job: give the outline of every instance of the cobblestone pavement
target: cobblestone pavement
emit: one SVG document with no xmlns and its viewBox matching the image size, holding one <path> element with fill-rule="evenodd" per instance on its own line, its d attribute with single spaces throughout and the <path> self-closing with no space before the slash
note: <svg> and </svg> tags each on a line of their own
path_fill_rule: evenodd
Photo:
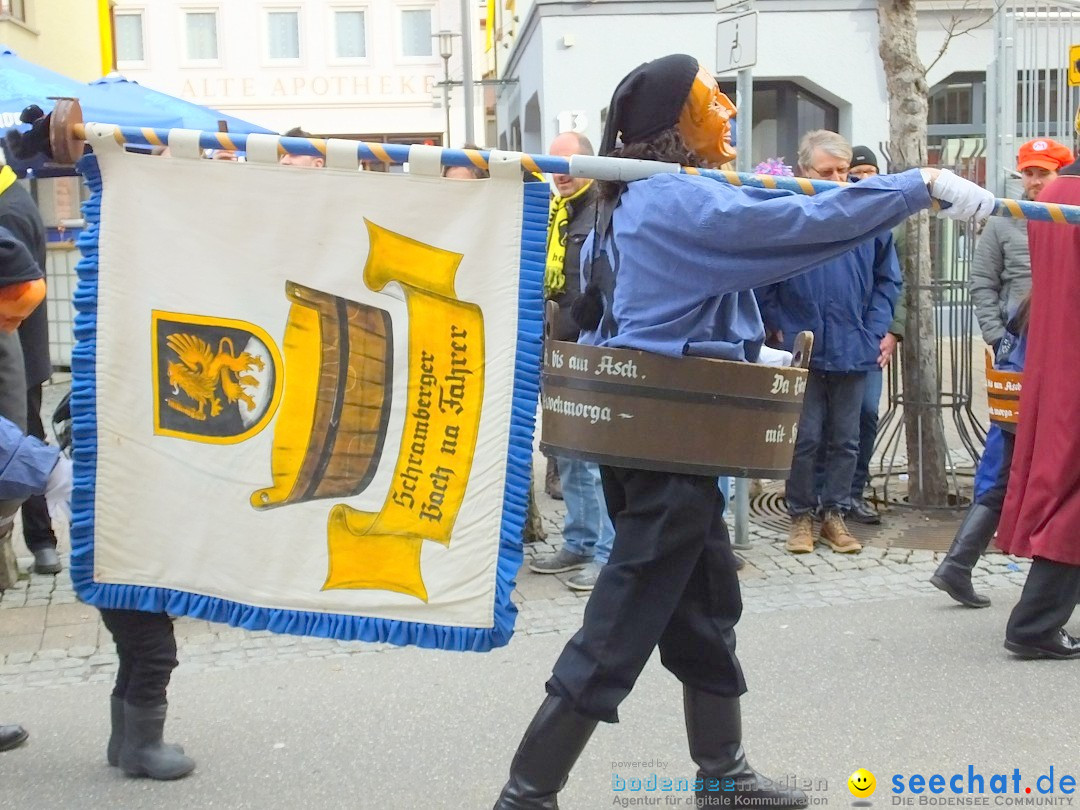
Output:
<svg viewBox="0 0 1080 810">
<path fill-rule="evenodd" d="M 782 534 L 752 525 L 752 549 L 738 552 L 748 562 L 741 575 L 745 611 L 750 613 L 801 609 L 866 601 L 919 598 L 947 599 L 927 582 L 941 555 L 928 551 L 868 548 L 856 556 L 839 555 L 820 547 L 812 554 L 795 557 L 784 552 Z M 0 693 L 86 682 L 111 681 L 115 674 L 116 660 L 111 639 L 96 610 L 77 601 L 66 570 L 56 577 L 31 574 L 16 588 L 0 593 Z M 211 668 L 240 668 L 249 663 L 394 652 L 391 646 L 277 635 L 265 631 L 253 632 L 181 617 L 176 623 L 181 665 L 190 672 Z M 526 568 L 530 558 L 555 551 L 561 541 L 562 504 L 539 496 L 548 540 L 526 547 L 526 559 L 513 598 L 519 609 L 517 634 L 570 633 L 579 626 L 587 597 L 564 587 L 565 575 L 537 575 Z M 1029 563 L 994 553 L 980 562 L 974 573 L 977 587 L 1021 586 Z M 20 567 L 26 571 L 32 559 L 20 557 Z"/>
</svg>

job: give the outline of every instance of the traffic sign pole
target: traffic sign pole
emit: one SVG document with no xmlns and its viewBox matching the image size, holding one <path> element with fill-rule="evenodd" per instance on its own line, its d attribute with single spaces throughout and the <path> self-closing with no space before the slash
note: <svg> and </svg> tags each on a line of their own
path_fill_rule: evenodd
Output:
<svg viewBox="0 0 1080 810">
<path fill-rule="evenodd" d="M 718 50 L 717 65 L 720 72 L 730 69 L 731 61 L 750 61 L 747 66 L 739 65 L 736 81 L 736 169 L 741 172 L 751 172 L 753 165 L 752 150 L 753 96 L 753 71 L 751 66 L 756 62 L 756 11 L 736 19 L 743 20 L 752 19 L 755 24 L 748 28 L 744 25 L 740 25 L 737 32 L 725 37 L 723 33 L 732 28 L 730 20 L 718 23 Z M 751 549 L 749 533 L 749 478 L 735 478 L 733 483 L 734 549 Z"/>
</svg>

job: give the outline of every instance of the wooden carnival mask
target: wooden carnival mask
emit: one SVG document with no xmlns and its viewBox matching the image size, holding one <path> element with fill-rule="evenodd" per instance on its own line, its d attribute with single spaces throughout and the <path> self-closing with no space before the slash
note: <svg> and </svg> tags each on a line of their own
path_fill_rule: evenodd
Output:
<svg viewBox="0 0 1080 810">
<path fill-rule="evenodd" d="M 736 107 L 725 94 L 721 92 L 714 77 L 703 67 L 699 66 L 698 71 L 679 118 L 678 127 L 687 145 L 704 161 L 711 166 L 719 166 L 729 162 L 735 158 L 735 149 L 731 142 L 731 119 L 737 115 Z"/>
</svg>

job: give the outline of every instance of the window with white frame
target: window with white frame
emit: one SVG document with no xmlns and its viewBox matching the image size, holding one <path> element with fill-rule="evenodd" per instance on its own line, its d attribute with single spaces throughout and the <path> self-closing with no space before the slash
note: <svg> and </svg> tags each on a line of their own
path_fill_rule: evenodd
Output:
<svg viewBox="0 0 1080 810">
<path fill-rule="evenodd" d="M 26 7 L 25 0 L 0 0 L 0 14 L 9 16 L 22 22 L 26 22 Z"/>
<path fill-rule="evenodd" d="M 201 10 L 185 12 L 185 25 L 187 52 L 187 59 L 192 60 L 218 60 L 218 15 L 216 10 Z"/>
<path fill-rule="evenodd" d="M 270 60 L 299 60 L 300 53 L 299 10 L 276 9 L 266 12 L 267 28 L 267 55 Z"/>
<path fill-rule="evenodd" d="M 366 57 L 366 22 L 365 11 L 358 9 L 338 10 L 334 12 L 335 50 L 335 56 L 344 59 L 357 59 Z"/>
<path fill-rule="evenodd" d="M 114 27 L 115 35 L 116 57 L 118 63 L 125 62 L 141 62 L 145 61 L 144 42 L 143 13 L 139 12 L 116 13 Z"/>
<path fill-rule="evenodd" d="M 432 28 L 432 11 L 429 7 L 421 9 L 402 9 L 401 14 L 402 46 L 402 56 L 407 57 L 430 57 L 433 53 Z"/>
</svg>

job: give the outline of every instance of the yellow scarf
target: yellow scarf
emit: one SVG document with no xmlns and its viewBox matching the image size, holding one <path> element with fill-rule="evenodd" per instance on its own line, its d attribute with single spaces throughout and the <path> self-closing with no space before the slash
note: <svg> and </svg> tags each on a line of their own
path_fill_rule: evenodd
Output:
<svg viewBox="0 0 1080 810">
<path fill-rule="evenodd" d="M 585 194 L 592 184 L 591 179 L 587 184 L 569 197 L 553 196 L 551 203 L 548 226 L 547 247 L 547 255 L 544 280 L 546 297 L 552 297 L 562 293 L 565 287 L 565 271 L 564 267 L 569 217 L 568 204 Z"/>
<path fill-rule="evenodd" d="M 17 176 L 10 166 L 5 165 L 0 168 L 0 196 L 17 181 Z"/>
</svg>

